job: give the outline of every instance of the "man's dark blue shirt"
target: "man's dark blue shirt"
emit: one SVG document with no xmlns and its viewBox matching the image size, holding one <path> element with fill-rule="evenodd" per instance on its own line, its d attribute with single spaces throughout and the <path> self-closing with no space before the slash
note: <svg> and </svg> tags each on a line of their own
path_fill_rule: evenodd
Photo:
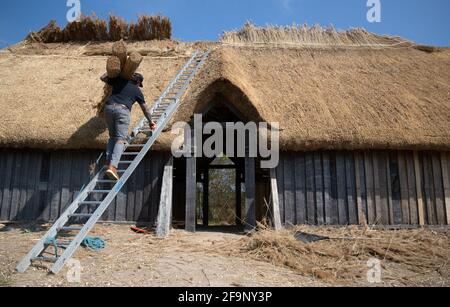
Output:
<svg viewBox="0 0 450 307">
<path fill-rule="evenodd" d="M 124 105 L 131 110 L 134 103 L 137 102 L 141 105 L 146 103 L 145 102 L 144 96 L 141 90 L 135 82 L 120 77 L 116 78 L 108 78 L 107 83 L 113 87 L 112 94 L 108 99 L 107 104 L 120 104 Z"/>
</svg>

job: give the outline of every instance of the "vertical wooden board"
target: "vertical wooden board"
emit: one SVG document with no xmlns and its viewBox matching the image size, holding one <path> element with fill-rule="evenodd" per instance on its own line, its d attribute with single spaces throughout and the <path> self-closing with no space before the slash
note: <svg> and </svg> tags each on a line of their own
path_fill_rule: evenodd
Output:
<svg viewBox="0 0 450 307">
<path fill-rule="evenodd" d="M 334 225 L 339 225 L 338 198 L 337 174 L 336 151 L 335 153 L 334 151 L 330 153 L 330 162 L 331 196 L 331 205 L 329 214 L 330 216 L 331 224 Z"/>
<path fill-rule="evenodd" d="M 409 202 L 408 187 L 407 174 L 406 161 L 404 153 L 400 151 L 398 154 L 399 175 L 400 189 L 401 202 L 402 214 L 403 219 L 402 220 L 402 224 L 407 225 L 411 224 L 410 223 L 410 217 Z"/>
<path fill-rule="evenodd" d="M 425 219 L 426 217 L 424 199 L 423 194 L 423 170 L 421 166 L 421 159 L 418 152 L 414 150 L 413 154 L 414 164 L 414 170 L 416 182 L 416 189 L 417 201 L 418 215 L 419 225 L 423 226 L 424 224 L 425 226 Z"/>
<path fill-rule="evenodd" d="M 245 158 L 245 174 L 246 196 L 245 195 L 246 202 L 245 209 L 246 215 L 245 219 L 246 223 L 246 228 L 253 228 L 256 226 L 255 211 L 256 184 L 255 179 L 255 158 Z"/>
<path fill-rule="evenodd" d="M 312 225 L 316 225 L 316 212 L 315 207 L 316 202 L 315 197 L 315 189 L 314 166 L 314 159 L 312 153 L 308 152 L 305 157 L 306 180 L 307 200 L 307 220 L 308 224 Z"/>
<path fill-rule="evenodd" d="M 278 165 L 276 168 L 276 173 L 278 189 L 279 197 L 279 202 L 280 214 L 281 222 L 284 226 L 285 222 L 285 215 L 284 194 L 284 162 L 286 158 L 285 154 L 281 154 L 280 156 L 280 160 Z"/>
<path fill-rule="evenodd" d="M 424 191 L 426 210 L 425 208 L 428 224 L 429 225 L 437 225 L 437 219 L 435 211 L 435 200 L 433 184 L 433 176 L 432 163 L 431 158 L 428 152 L 422 152 L 422 157 L 423 177 Z"/>
<path fill-rule="evenodd" d="M 196 186 L 197 188 L 196 179 L 197 176 L 196 171 L 196 158 L 187 158 L 186 161 L 186 214 L 185 212 L 186 223 L 185 227 L 187 231 L 191 231 L 192 232 L 196 230 Z M 248 193 L 248 183 L 246 179 L 246 196 Z M 246 173 L 246 177 L 248 176 Z M 153 215 L 152 220 L 153 222 Z"/>
<path fill-rule="evenodd" d="M 26 203 L 24 213 L 24 220 L 31 221 L 37 219 L 39 215 L 38 213 L 39 201 L 39 182 L 41 162 L 41 153 L 36 151 L 30 152 L 29 171 L 26 189 Z"/>
<path fill-rule="evenodd" d="M 11 199 L 11 203 L 10 214 L 8 220 L 11 221 L 15 221 L 17 220 L 20 207 L 20 198 L 21 186 L 20 188 L 21 180 L 21 173 L 23 169 L 24 156 L 25 156 L 24 152 L 20 151 L 16 153 L 16 157 L 15 162 L 13 166 L 13 172 L 11 186 L 12 194 Z"/>
<path fill-rule="evenodd" d="M 296 223 L 297 225 L 306 223 L 306 190 L 305 167 L 305 159 L 303 153 L 298 153 L 295 157 L 295 196 L 296 218 Z"/>
<path fill-rule="evenodd" d="M 375 191 L 374 179 L 373 164 L 373 156 L 371 152 L 364 152 L 365 172 L 366 189 L 367 201 L 367 218 L 369 224 L 376 224 L 376 214 Z"/>
<path fill-rule="evenodd" d="M 152 155 L 151 155 L 145 159 L 144 166 L 144 177 L 143 198 L 143 206 L 141 212 L 141 216 L 143 221 L 149 222 L 150 220 L 150 214 L 151 192 L 151 159 Z"/>
<path fill-rule="evenodd" d="M 294 191 L 295 183 L 295 177 L 294 170 L 295 172 L 294 163 L 294 157 L 291 155 L 286 155 L 283 174 L 284 174 L 284 196 L 285 222 L 286 226 L 295 225 L 295 195 Z"/>
<path fill-rule="evenodd" d="M 387 194 L 388 208 L 389 220 L 389 224 L 391 225 L 395 224 L 394 219 L 394 207 L 392 190 L 391 169 L 391 158 L 389 154 L 390 153 L 387 153 L 386 162 L 386 174 Z"/>
<path fill-rule="evenodd" d="M 387 174 L 388 156 L 387 152 L 378 152 L 377 155 L 378 174 L 379 182 L 379 201 L 378 206 L 380 209 L 381 216 L 380 220 L 381 224 L 385 225 L 389 225 L 390 217 L 389 211 L 388 192 L 388 179 Z"/>
<path fill-rule="evenodd" d="M 61 175 L 61 198 L 60 210 L 59 215 L 61 215 L 71 203 L 71 199 L 72 197 L 70 188 L 70 184 L 71 174 L 74 168 L 74 164 L 72 163 L 73 155 L 71 151 L 67 151 L 64 155 L 62 163 L 62 168 L 60 169 Z"/>
<path fill-rule="evenodd" d="M 358 224 L 364 225 L 366 223 L 365 206 L 363 199 L 361 177 L 361 172 L 364 172 L 363 162 L 363 158 L 360 153 L 361 152 L 355 152 L 354 156 L 355 174 L 354 172 L 355 180 L 356 202 L 358 220 Z"/>
<path fill-rule="evenodd" d="M 6 153 L 4 150 L 0 149 L 0 221 L 2 221 L 1 216 L 2 205 L 3 195 L 3 189 L 4 181 L 6 181 L 5 175 L 6 171 Z"/>
<path fill-rule="evenodd" d="M 438 225 L 446 225 L 446 214 L 444 202 L 444 195 L 443 180 L 441 164 L 440 155 L 438 152 L 432 152 L 431 155 L 433 174 L 433 185 L 435 197 L 436 215 Z"/>
<path fill-rule="evenodd" d="M 70 188 L 71 200 L 73 201 L 78 195 L 83 185 L 82 178 L 82 170 L 84 162 L 83 158 L 84 152 L 80 152 L 76 151 L 78 152 L 72 152 L 72 167 L 70 177 Z"/>
<path fill-rule="evenodd" d="M 323 166 L 323 177 L 324 187 L 323 185 L 324 193 L 324 205 L 325 225 L 329 225 L 333 224 L 332 214 L 335 204 L 333 203 L 331 187 L 331 173 L 330 156 L 330 152 L 324 152 L 322 156 Z"/>
<path fill-rule="evenodd" d="M 278 189 L 276 181 L 276 173 L 275 169 L 271 169 L 270 172 L 270 182 L 271 196 L 271 200 L 270 202 L 272 206 L 271 208 L 272 214 L 272 219 L 273 225 L 275 230 L 279 230 L 282 229 L 281 218 L 279 206 Z M 239 225 L 240 223 L 240 211 L 239 209 L 237 215 L 239 219 L 236 224 Z M 238 186 L 240 185 L 240 180 L 239 179 L 237 180 Z M 208 182 L 209 179 L 205 180 Z M 237 177 L 238 178 L 239 177 L 239 173 Z M 239 201 L 236 202 L 239 204 Z"/>
<path fill-rule="evenodd" d="M 419 225 L 418 210 L 417 199 L 416 186 L 416 182 L 414 166 L 414 158 L 412 152 L 406 152 L 406 161 L 408 185 L 409 206 L 410 212 L 410 223 L 413 225 Z"/>
<path fill-rule="evenodd" d="M 16 151 L 12 151 L 7 153 L 5 174 L 4 177 L 5 180 L 3 184 L 3 197 L 1 211 L 1 220 L 6 221 L 10 221 L 10 216 L 12 196 L 12 186 L 14 174 L 15 167 L 15 161 L 18 157 Z"/>
<path fill-rule="evenodd" d="M 61 182 L 62 172 L 61 172 L 64 156 L 61 152 L 57 151 L 52 152 L 50 160 L 50 173 L 49 186 L 49 190 L 50 216 L 50 220 L 52 221 L 56 220 L 59 216 L 60 207 L 61 187 Z"/>
<path fill-rule="evenodd" d="M 24 221 L 27 209 L 26 207 L 28 202 L 27 196 L 28 192 L 27 186 L 28 184 L 29 178 L 32 174 L 32 169 L 33 169 L 30 164 L 31 154 L 32 153 L 28 151 L 24 151 L 24 157 L 21 171 L 20 186 L 19 185 L 20 193 L 19 207 L 18 211 L 17 220 L 22 221 Z"/>
<path fill-rule="evenodd" d="M 163 170 L 164 166 L 163 160 L 161 154 L 157 153 L 152 157 L 152 169 L 151 173 L 152 187 L 152 193 L 150 211 L 151 213 L 150 220 L 152 224 L 156 223 L 158 209 L 160 198 L 160 194 L 161 188 L 160 184 Z M 193 167 L 193 171 L 195 176 L 193 178 L 193 187 L 195 187 L 193 191 L 195 204 L 193 210 L 194 208 L 194 214 L 195 216 L 196 202 L 196 160 L 194 159 L 192 167 Z"/>
<path fill-rule="evenodd" d="M 139 173 L 139 166 L 129 178 L 127 182 L 126 186 L 127 194 L 126 192 L 127 197 L 126 204 L 126 209 L 125 211 L 126 215 L 125 220 L 128 221 L 133 221 L 134 217 L 135 207 L 135 201 L 136 181 L 136 175 L 138 171 Z"/>
<path fill-rule="evenodd" d="M 0 171 L 0 175 L 1 173 L 0 180 L 0 221 L 6 221 L 6 217 L 5 219 L 3 213 L 4 211 L 8 211 L 9 207 L 9 203 L 7 198 L 2 196 L 8 194 L 10 180 L 8 176 L 8 155 L 6 150 L 0 150 L 0 164 L 1 162 Z M 7 189 L 5 188 L 8 187 Z"/>
<path fill-rule="evenodd" d="M 347 197 L 346 178 L 345 153 L 339 151 L 336 156 L 336 160 L 337 182 L 337 190 L 338 196 L 337 200 L 338 208 L 338 215 L 339 225 L 349 225 Z"/>
<path fill-rule="evenodd" d="M 399 177 L 398 152 L 389 152 L 389 167 L 391 191 L 392 207 L 392 223 L 399 225 L 403 223 L 401 203 L 400 181 Z"/>
<path fill-rule="evenodd" d="M 372 152 L 373 174 L 374 193 L 375 203 L 374 201 L 375 207 L 375 223 L 378 224 L 382 224 L 381 220 L 382 216 L 381 208 L 380 204 L 381 200 L 380 193 L 380 184 L 379 171 L 378 164 L 379 160 L 377 152 Z"/>
<path fill-rule="evenodd" d="M 346 184 L 347 190 L 346 192 L 347 196 L 348 212 L 349 224 L 358 225 L 358 212 L 356 200 L 357 196 L 356 197 L 355 166 L 355 162 L 353 152 L 346 152 L 345 155 L 346 179 Z"/>
<path fill-rule="evenodd" d="M 127 191 L 128 187 L 129 186 L 125 185 L 124 186 L 121 190 L 117 195 L 116 200 L 115 214 L 115 218 L 114 221 L 118 221 L 121 222 L 126 221 L 127 205 Z"/>
<path fill-rule="evenodd" d="M 447 225 L 450 225 L 450 154 L 446 152 L 441 152 L 441 163 L 443 178 L 444 196 L 446 213 L 446 217 Z"/>
<path fill-rule="evenodd" d="M 144 183 L 145 163 L 145 159 L 147 158 L 144 158 L 139 167 L 136 171 L 136 181 L 135 202 L 135 208 L 133 220 L 136 221 L 143 222 L 146 221 L 142 219 L 142 214 L 141 216 L 143 205 L 143 195 Z M 149 156 L 148 154 L 147 157 Z"/>
<path fill-rule="evenodd" d="M 322 159 L 322 154 L 319 152 L 315 152 L 313 156 L 314 160 L 315 194 L 316 204 L 316 208 L 317 225 L 325 225 L 325 217 L 324 194 L 324 179 Z"/>
</svg>

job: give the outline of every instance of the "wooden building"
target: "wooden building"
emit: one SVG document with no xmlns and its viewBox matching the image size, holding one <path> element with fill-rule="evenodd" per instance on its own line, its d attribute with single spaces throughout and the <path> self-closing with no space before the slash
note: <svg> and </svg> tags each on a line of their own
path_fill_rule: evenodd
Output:
<svg viewBox="0 0 450 307">
<path fill-rule="evenodd" d="M 145 57 L 140 70 L 145 76 L 144 93 L 149 101 L 156 98 L 195 48 L 214 48 L 212 55 L 193 82 L 172 122 L 191 120 L 194 114 L 203 114 L 204 121 L 233 122 L 280 122 L 280 163 L 274 171 L 260 169 L 259 158 L 240 158 L 225 166 L 211 165 L 212 159 L 179 158 L 173 160 L 172 189 L 172 220 L 180 222 L 189 230 L 194 230 L 201 214 L 203 224 L 208 225 L 208 193 L 198 194 L 198 187 L 207 192 L 210 169 L 223 168 L 235 171 L 236 189 L 236 222 L 251 225 L 272 213 L 266 207 L 274 200 L 279 202 L 281 222 L 286 225 L 304 224 L 321 225 L 373 224 L 382 225 L 449 225 L 450 216 L 450 50 L 427 52 L 410 47 L 323 46 L 319 48 L 270 45 L 234 45 L 215 43 L 187 44 L 167 41 L 131 43 L 129 49 L 139 50 Z M 0 221 L 52 221 L 61 213 L 92 174 L 95 164 L 107 141 L 106 125 L 96 115 L 95 106 L 101 96 L 102 83 L 98 80 L 103 71 L 110 44 L 76 45 L 23 43 L 0 51 L 0 104 L 2 111 L 0 127 Z M 106 221 L 136 221 L 154 224 L 158 215 L 165 166 L 172 161 L 170 147 L 174 138 L 169 127 L 104 215 Z M 133 124 L 141 117 L 140 110 L 133 110 Z"/>
</svg>

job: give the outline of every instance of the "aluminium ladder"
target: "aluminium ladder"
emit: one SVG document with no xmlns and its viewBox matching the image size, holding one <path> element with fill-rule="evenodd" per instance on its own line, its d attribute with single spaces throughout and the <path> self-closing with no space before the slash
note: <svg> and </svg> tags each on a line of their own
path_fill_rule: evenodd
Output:
<svg viewBox="0 0 450 307">
<path fill-rule="evenodd" d="M 106 210 L 138 166 L 168 123 L 180 104 L 183 96 L 193 78 L 207 59 L 211 51 L 195 51 L 192 56 L 173 80 L 169 84 L 151 110 L 152 118 L 156 123 L 158 128 L 151 132 L 148 121 L 144 118 L 140 121 L 130 136 L 119 166 L 126 168 L 118 170 L 120 181 L 104 180 L 106 168 L 102 168 L 80 192 L 70 206 L 66 209 L 42 238 L 19 263 L 15 269 L 19 272 L 24 272 L 35 261 L 53 262 L 50 272 L 57 274 L 71 257 Z M 58 241 L 59 234 L 66 235 L 74 231 L 78 232 L 72 240 Z M 146 134 L 148 138 L 145 144 L 133 144 L 139 134 Z M 55 253 L 54 257 L 43 256 L 48 248 L 55 248 Z M 66 226 L 75 220 L 79 222 L 80 227 Z M 63 249 L 62 253 L 58 257 L 58 248 Z M 128 158 L 131 160 L 123 160 Z"/>
</svg>

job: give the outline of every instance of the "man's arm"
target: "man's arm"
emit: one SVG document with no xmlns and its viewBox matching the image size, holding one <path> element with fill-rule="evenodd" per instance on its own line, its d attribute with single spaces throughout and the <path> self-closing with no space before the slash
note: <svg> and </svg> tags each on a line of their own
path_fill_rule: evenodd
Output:
<svg viewBox="0 0 450 307">
<path fill-rule="evenodd" d="M 147 104 L 143 103 L 144 104 L 140 104 L 140 106 L 142 110 L 150 125 L 150 129 L 153 130 L 157 129 L 156 128 L 156 123 L 152 121 L 150 112 L 149 111 Z"/>
</svg>

